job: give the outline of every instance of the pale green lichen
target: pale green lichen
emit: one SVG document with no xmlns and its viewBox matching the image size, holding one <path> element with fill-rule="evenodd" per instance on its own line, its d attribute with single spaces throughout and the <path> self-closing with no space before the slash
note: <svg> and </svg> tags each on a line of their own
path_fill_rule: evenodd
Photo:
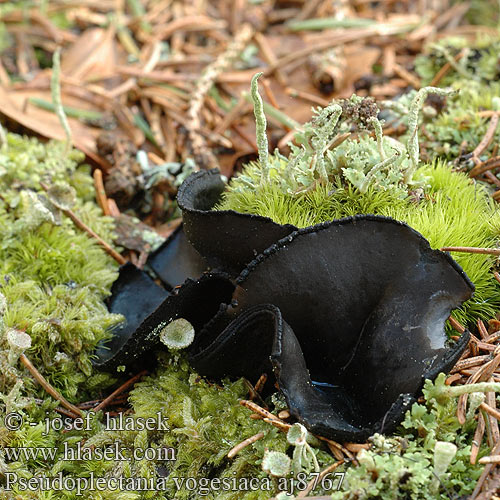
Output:
<svg viewBox="0 0 500 500">
<path fill-rule="evenodd" d="M 471 493 L 482 471 L 482 466 L 470 464 L 471 443 L 477 422 L 470 420 L 463 426 L 459 424 L 456 415 L 457 399 L 449 399 L 443 404 L 438 403 L 432 396 L 434 384 L 427 382 L 424 392 L 426 404 L 414 404 L 394 437 L 375 435 L 370 439 L 373 445 L 371 449 L 358 454 L 359 467 L 352 467 L 348 469 L 340 492 L 333 494 L 332 500 L 356 500 L 360 498 L 376 498 L 380 500 L 391 500 L 395 498 L 410 498 L 414 500 L 423 500 L 431 498 L 438 500 L 466 495 Z M 436 492 L 434 461 L 436 446 L 439 441 L 456 447 L 457 451 L 446 470 L 446 474 L 442 475 Z M 479 458 L 487 454 L 487 448 L 483 445 L 479 453 Z M 440 385 L 442 381 L 438 379 L 436 385 Z"/>
<path fill-rule="evenodd" d="M 194 327 L 188 321 L 183 318 L 179 318 L 170 322 L 170 323 L 163 327 L 159 334 L 161 342 L 169 348 L 174 350 L 183 349 L 189 346 L 193 342 L 195 334 Z"/>
<path fill-rule="evenodd" d="M 447 95 L 453 92 L 437 88 L 425 88 L 415 95 L 408 113 L 409 137 L 405 145 L 390 137 L 384 137 L 377 116 L 378 110 L 373 101 L 355 96 L 340 105 L 334 102 L 323 109 L 315 109 L 312 121 L 304 125 L 295 135 L 296 145 L 292 143 L 290 156 L 286 158 L 278 152 L 270 157 L 267 152 L 267 142 L 259 147 L 260 162 L 249 164 L 242 174 L 232 180 L 225 198 L 230 198 L 233 193 L 264 191 L 269 184 L 278 185 L 284 194 L 296 194 L 315 189 L 318 183 L 339 182 L 353 185 L 363 194 L 371 187 L 381 191 L 393 191 L 403 198 L 407 196 L 409 189 L 425 186 L 425 179 L 419 179 L 415 174 L 418 164 L 418 116 L 426 96 L 430 94 Z M 256 113 L 259 117 L 257 125 L 257 136 L 265 136 L 265 123 L 262 119 L 263 111 L 256 103 Z M 353 125 L 357 127 L 358 133 L 356 139 L 346 139 Z M 254 79 L 253 92 L 255 103 L 261 102 Z M 366 126 L 372 126 L 376 139 L 372 138 Z M 223 203 L 220 208 L 227 208 L 227 204 Z M 343 116 L 343 108 L 348 112 Z M 387 159 L 388 150 L 392 152 Z"/>
<path fill-rule="evenodd" d="M 261 183 L 265 183 L 269 181 L 269 162 L 268 143 L 266 131 L 267 125 L 266 117 L 264 113 L 263 104 L 262 100 L 258 91 L 258 79 L 263 73 L 259 73 L 254 75 L 251 82 L 251 95 L 254 105 L 254 111 L 256 126 L 256 133 L 259 157 L 259 163 L 261 171 Z"/>
<path fill-rule="evenodd" d="M 263 457 L 262 462 L 262 470 L 268 473 L 273 476 L 280 477 L 286 476 L 290 473 L 292 460 L 285 453 L 274 451 L 266 450 Z"/>
</svg>

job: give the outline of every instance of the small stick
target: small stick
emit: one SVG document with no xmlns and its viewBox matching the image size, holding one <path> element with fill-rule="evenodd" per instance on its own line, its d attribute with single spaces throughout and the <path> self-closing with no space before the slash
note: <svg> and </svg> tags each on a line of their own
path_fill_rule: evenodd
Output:
<svg viewBox="0 0 500 500">
<path fill-rule="evenodd" d="M 429 86 L 437 86 L 442 79 L 449 71 L 452 67 L 452 65 L 450 62 L 446 62 L 436 74 L 430 83 Z M 465 50 L 463 48 L 454 58 L 455 63 L 459 61 L 465 54 Z"/>
<path fill-rule="evenodd" d="M 121 265 L 123 265 L 128 261 L 115 250 L 89 227 L 85 224 L 70 210 L 62 210 L 75 224 L 78 227 L 89 234 L 92 237 L 96 239 L 103 249 Z"/>
<path fill-rule="evenodd" d="M 75 414 L 68 410 L 61 408 L 56 408 L 53 410 L 60 414 L 68 417 L 74 419 L 79 418 L 79 416 Z"/>
<path fill-rule="evenodd" d="M 88 401 L 80 403 L 77 405 L 81 410 L 91 409 L 97 406 L 102 400 L 98 400 Z M 126 403 L 128 395 L 124 394 L 114 399 L 113 404 L 119 404 Z"/>
<path fill-rule="evenodd" d="M 258 149 L 257 143 L 242 129 L 234 123 L 231 125 L 231 129 L 248 144 L 253 151 L 257 151 Z"/>
<path fill-rule="evenodd" d="M 499 121 L 499 117 L 498 113 L 491 116 L 490 123 L 486 132 L 483 138 L 478 145 L 472 152 L 472 158 L 477 159 L 481 154 L 490 144 L 494 137 Z"/>
<path fill-rule="evenodd" d="M 61 403 L 62 405 L 73 413 L 80 417 L 83 415 L 81 410 L 77 407 L 69 402 L 54 388 L 50 384 L 36 368 L 26 356 L 25 354 L 21 354 L 19 358 L 22 363 L 30 372 L 38 383 L 42 386 L 45 391 Z"/>
<path fill-rule="evenodd" d="M 394 72 L 396 74 L 403 79 L 409 84 L 413 86 L 418 91 L 421 87 L 421 83 L 419 78 L 411 73 L 402 66 L 395 62 L 393 66 Z"/>
<path fill-rule="evenodd" d="M 499 411 L 488 404 L 483 402 L 483 403 L 480 404 L 480 408 L 481 408 L 487 412 L 490 415 L 498 420 L 500 420 L 500 411 Z M 486 393 L 489 394 L 491 393 Z"/>
<path fill-rule="evenodd" d="M 483 174 L 487 171 L 500 167 L 500 157 L 496 156 L 491 158 L 484 162 L 479 163 L 472 168 L 469 173 L 469 177 L 476 177 Z"/>
<path fill-rule="evenodd" d="M 280 108 L 280 107 L 274 94 L 268 80 L 265 77 L 261 82 L 264 88 L 264 90 L 269 101 L 270 101 L 271 105 L 278 109 Z"/>
<path fill-rule="evenodd" d="M 478 330 L 480 335 L 483 340 L 487 338 L 488 337 L 488 333 L 482 320 L 478 319 L 477 322 Z"/>
<path fill-rule="evenodd" d="M 231 125 L 235 121 L 242 115 L 245 114 L 245 111 L 249 111 L 250 109 L 249 105 L 245 99 L 242 96 L 239 100 L 223 118 L 221 122 L 217 126 L 214 130 L 214 133 L 219 134 L 223 134 Z"/>
<path fill-rule="evenodd" d="M 491 456 L 482 457 L 479 461 L 480 464 L 495 464 L 500 463 L 500 455 L 489 455 Z"/>
<path fill-rule="evenodd" d="M 286 87 L 285 92 L 292 97 L 301 99 L 314 104 L 324 107 L 328 106 L 329 102 L 327 100 L 308 92 L 295 89 L 291 87 Z"/>
<path fill-rule="evenodd" d="M 339 466 L 344 463 L 344 460 L 340 460 L 323 469 L 318 476 L 313 478 L 307 485 L 307 486 L 304 490 L 299 492 L 296 498 L 305 498 L 313 490 L 315 485 L 321 485 L 321 482 L 324 477 L 335 470 Z"/>
<path fill-rule="evenodd" d="M 93 175 L 97 201 L 104 215 L 106 216 L 110 215 L 108 202 L 103 182 L 102 171 L 98 168 L 94 171 Z"/>
<path fill-rule="evenodd" d="M 247 387 L 249 394 L 248 396 L 250 401 L 259 400 L 261 400 L 260 396 L 256 391 L 253 385 L 250 381 L 245 378 L 242 379 Z"/>
<path fill-rule="evenodd" d="M 62 209 L 62 212 L 70 218 L 74 222 L 77 227 L 86 232 L 97 241 L 102 248 L 121 265 L 123 265 L 128 261 L 115 250 L 89 227 L 75 215 L 73 211 L 69 209 Z M 41 182 L 40 183 L 41 187 L 46 191 L 49 189 L 47 185 Z"/>
<path fill-rule="evenodd" d="M 144 370 L 139 373 L 127 381 L 118 388 L 96 406 L 93 410 L 96 413 L 104 409 L 115 397 L 123 392 L 133 385 L 141 378 L 148 373 L 147 370 Z"/>
<path fill-rule="evenodd" d="M 489 475 L 495 464 L 487 464 L 484 469 L 480 477 L 477 482 L 474 490 L 472 494 L 469 498 L 469 500 L 475 500 L 479 494 L 482 488 L 485 481 Z M 498 442 L 491 451 L 491 456 L 497 455 L 500 451 L 500 442 Z"/>
<path fill-rule="evenodd" d="M 269 65 L 275 65 L 278 60 L 271 48 L 268 41 L 262 33 L 258 32 L 254 35 L 254 39 L 262 53 L 263 57 Z M 280 69 L 278 67 L 273 71 L 277 81 L 285 88 L 287 84 L 287 80 Z"/>
<path fill-rule="evenodd" d="M 246 439 L 234 447 L 228 452 L 227 457 L 228 458 L 232 458 L 236 455 L 242 450 L 246 447 L 254 443 L 264 437 L 264 432 L 260 432 Z"/>
<path fill-rule="evenodd" d="M 441 251 L 456 252 L 461 252 L 479 254 L 495 255 L 498 256 L 500 255 L 500 249 L 488 248 L 466 247 L 444 247 L 440 249 Z"/>
</svg>

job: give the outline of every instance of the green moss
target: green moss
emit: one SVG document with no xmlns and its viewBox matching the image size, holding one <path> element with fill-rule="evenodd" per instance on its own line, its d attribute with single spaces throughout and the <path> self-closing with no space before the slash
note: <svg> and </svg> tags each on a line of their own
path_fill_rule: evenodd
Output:
<svg viewBox="0 0 500 500">
<path fill-rule="evenodd" d="M 103 301 L 117 275 L 117 265 L 93 240 L 76 228 L 72 222 L 50 205 L 40 186 L 42 180 L 51 185 L 67 182 L 75 189 L 78 196 L 74 209 L 78 216 L 106 240 L 112 241 L 113 220 L 103 216 L 95 203 L 92 179 L 86 166 L 78 167 L 84 155 L 74 150 L 65 156 L 63 144 L 55 142 L 43 144 L 36 140 L 9 134 L 7 144 L 0 149 L 0 227 L 2 234 L 0 245 L 0 273 L 1 291 L 6 301 L 6 309 L 3 316 L 3 331 L 0 340 L 0 363 L 7 376 L 0 380 L 0 392 L 7 392 L 21 371 L 7 362 L 6 327 L 25 331 L 31 336 L 32 346 L 25 353 L 43 375 L 68 398 L 91 396 L 86 390 L 94 390 L 113 380 L 109 377 L 92 376 L 91 356 L 97 344 L 110 336 L 109 329 L 120 321 L 121 316 L 109 314 Z M 25 383 L 29 390 L 43 394 L 42 390 L 33 385 L 28 377 Z"/>
<path fill-rule="evenodd" d="M 278 480 L 262 470 L 261 462 L 266 450 L 291 453 L 293 447 L 287 442 L 286 435 L 263 421 L 251 419 L 249 410 L 239 405 L 239 399 L 247 398 L 247 387 L 242 379 L 234 382 L 226 381 L 220 386 L 209 383 L 194 373 L 184 359 L 171 358 L 166 355 L 161 357 L 158 369 L 134 387 L 129 398 L 135 412 L 127 417 L 133 419 L 134 430 L 108 430 L 100 415 L 90 417 L 91 430 L 62 432 L 51 431 L 45 436 L 43 424 L 25 426 L 19 431 L 0 435 L 0 445 L 7 447 L 47 447 L 55 450 L 55 455 L 48 460 L 20 459 L 9 463 L 8 470 L 28 479 L 36 472 L 52 478 L 60 473 L 75 478 L 89 478 L 92 471 L 98 477 L 150 478 L 156 481 L 161 491 L 140 491 L 135 488 L 127 492 L 96 492 L 93 498 L 105 500 L 129 498 L 134 499 L 184 499 L 197 500 L 202 497 L 225 500 L 267 500 L 280 490 Z M 87 452 L 90 448 L 102 450 L 117 446 L 123 454 L 125 461 L 94 457 L 81 460 L 64 460 L 64 446 L 76 449 L 79 442 Z M 236 444 L 262 431 L 265 437 L 240 451 L 234 458 L 227 458 L 227 454 Z M 321 467 L 325 467 L 332 462 L 332 457 L 323 449 L 314 448 L 314 453 Z M 160 420 L 162 425 L 151 430 L 140 430 L 139 422 L 152 417 Z M 46 401 L 42 406 L 32 411 L 30 420 L 34 423 L 43 419 L 43 411 L 51 408 Z M 78 500 L 77 491 L 53 492 L 50 498 Z M 133 454 L 136 449 L 151 449 L 159 457 L 146 460 Z M 19 493 L 24 500 L 32 497 L 17 489 L 13 489 L 12 494 Z M 227 480 L 226 486 L 217 488 L 217 481 Z M 189 482 L 187 478 L 196 478 L 197 488 Z M 254 477 L 253 487 L 248 481 Z"/>
<path fill-rule="evenodd" d="M 421 78 L 424 85 L 428 85 L 443 66 L 449 62 L 452 66 L 440 82 L 441 86 L 451 85 L 458 79 L 465 77 L 479 82 L 488 83 L 497 79 L 499 75 L 498 58 L 498 52 L 500 48 L 500 38 L 479 33 L 475 41 L 462 37 L 447 37 L 435 42 L 428 44 L 424 52 L 415 58 L 415 69 Z M 460 53 L 460 59 L 455 60 Z"/>
</svg>

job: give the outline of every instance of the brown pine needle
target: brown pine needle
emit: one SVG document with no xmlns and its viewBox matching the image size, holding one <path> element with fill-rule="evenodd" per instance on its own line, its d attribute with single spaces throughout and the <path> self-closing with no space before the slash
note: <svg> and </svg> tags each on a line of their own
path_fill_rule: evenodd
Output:
<svg viewBox="0 0 500 500">
<path fill-rule="evenodd" d="M 495 464 L 487 464 L 484 469 L 478 481 L 472 494 L 469 498 L 469 500 L 473 500 L 477 498 L 482 489 L 483 485 L 485 481 L 489 475 Z M 491 456 L 497 456 L 500 452 L 500 442 L 498 442 L 491 451 Z M 485 458 L 487 457 L 482 457 Z"/>
<path fill-rule="evenodd" d="M 490 359 L 490 356 L 486 355 L 483 355 L 474 357 L 463 359 L 457 362 L 453 368 L 450 373 L 452 374 L 460 371 L 464 369 L 472 368 L 473 367 L 482 365 Z"/>
<path fill-rule="evenodd" d="M 436 74 L 432 80 L 429 84 L 429 86 L 435 87 L 449 71 L 450 70 L 452 66 L 451 66 L 450 62 L 446 62 Z M 455 56 L 454 61 L 457 62 L 465 55 L 465 49 L 460 52 Z"/>
<path fill-rule="evenodd" d="M 89 227 L 82 221 L 76 216 L 72 210 L 68 209 L 62 209 L 62 212 L 71 219 L 78 228 L 88 233 L 92 237 L 97 240 L 98 244 L 112 257 L 121 265 L 127 264 L 127 260 L 115 250 Z M 40 184 L 42 188 L 46 191 L 50 188 L 45 184 L 41 182 Z"/>
<path fill-rule="evenodd" d="M 108 201 L 105 191 L 103 180 L 102 172 L 100 169 L 96 169 L 93 174 L 95 191 L 96 191 L 96 198 L 99 205 L 101 209 L 106 216 L 110 215 Z"/>
<path fill-rule="evenodd" d="M 321 485 L 323 478 L 332 472 L 336 469 L 342 464 L 344 463 L 344 460 L 340 460 L 325 468 L 324 470 L 320 472 L 318 476 L 313 478 L 307 485 L 305 489 L 299 492 L 296 498 L 306 498 L 308 494 L 312 491 L 315 485 Z"/>
<path fill-rule="evenodd" d="M 451 316 L 448 319 L 448 320 L 453 328 L 460 333 L 462 333 L 465 331 L 465 327 L 462 325 L 455 319 Z"/>
<path fill-rule="evenodd" d="M 232 458 L 236 455 L 242 450 L 246 447 L 254 443 L 264 437 L 264 432 L 260 432 L 246 439 L 234 447 L 228 452 L 227 456 L 228 458 Z"/>
<path fill-rule="evenodd" d="M 439 250 L 443 251 L 452 252 L 463 252 L 467 253 L 486 254 L 500 256 L 500 249 L 490 248 L 467 247 L 444 247 Z"/>
<path fill-rule="evenodd" d="M 127 381 L 123 384 L 107 397 L 103 400 L 95 407 L 93 411 L 97 412 L 102 410 L 112 402 L 114 398 L 132 386 L 141 378 L 146 374 L 147 374 L 147 370 L 144 370 L 139 373 Z"/>
<path fill-rule="evenodd" d="M 255 413 L 259 415 L 263 418 L 267 418 L 271 420 L 275 420 L 280 421 L 280 419 L 276 416 L 267 410 L 266 410 L 257 404 L 252 401 L 246 400 L 240 400 L 240 405 L 244 406 L 251 410 Z"/>
<path fill-rule="evenodd" d="M 261 407 L 252 401 L 246 400 L 240 400 L 240 405 L 244 406 L 251 410 L 265 421 L 285 432 L 293 425 L 284 422 L 275 415 Z M 313 435 L 318 439 L 327 443 L 330 448 L 332 447 L 341 452 L 351 460 L 354 464 L 358 464 L 353 454 L 343 446 L 334 441 L 319 435 Z"/>
<path fill-rule="evenodd" d="M 477 426 L 475 432 L 471 446 L 470 463 L 473 465 L 475 465 L 477 461 L 477 456 L 479 452 L 485 429 L 485 421 L 482 413 L 479 413 Z"/>
<path fill-rule="evenodd" d="M 26 356 L 25 354 L 21 354 L 19 359 L 23 365 L 27 368 L 38 383 L 42 386 L 45 391 L 57 400 L 66 408 L 79 417 L 83 417 L 82 411 L 77 407 L 69 402 L 54 388 L 50 384 L 36 368 Z"/>
<path fill-rule="evenodd" d="M 394 73 L 411 85 L 418 91 L 421 87 L 421 83 L 419 78 L 404 68 L 404 67 L 397 63 L 394 63 Z"/>
<path fill-rule="evenodd" d="M 478 319 L 477 322 L 478 330 L 480 335 L 483 340 L 487 338 L 488 337 L 488 333 L 486 328 L 482 320 Z"/>
<path fill-rule="evenodd" d="M 82 221 L 70 210 L 62 210 L 75 224 L 78 227 L 89 234 L 90 236 L 94 238 L 105 251 L 121 265 L 127 264 L 127 260 L 99 236 L 89 227 Z"/>
<path fill-rule="evenodd" d="M 258 393 L 260 393 L 265 385 L 267 381 L 268 377 L 266 373 L 263 373 L 259 378 L 255 385 L 255 391 Z"/>
<path fill-rule="evenodd" d="M 281 420 L 264 417 L 262 420 L 267 423 L 271 424 L 279 429 L 284 432 L 288 432 L 288 431 L 292 426 L 292 425 L 281 421 Z"/>
<path fill-rule="evenodd" d="M 493 139 L 498 125 L 499 119 L 498 113 L 491 116 L 490 123 L 486 132 L 484 136 L 478 145 L 472 153 L 472 158 L 479 162 L 478 158 L 488 146 L 489 146 Z"/>
<path fill-rule="evenodd" d="M 480 408 L 484 409 L 488 414 L 494 417 L 498 420 L 500 420 L 500 411 L 483 402 L 483 403 L 480 404 Z"/>
<path fill-rule="evenodd" d="M 495 279 L 500 283 L 500 273 L 499 273 L 495 271 L 493 273 Z"/>
<path fill-rule="evenodd" d="M 500 156 L 496 156 L 489 159 L 484 162 L 479 163 L 470 170 L 469 175 L 471 177 L 476 177 L 481 175 L 489 171 L 500 167 Z"/>
</svg>

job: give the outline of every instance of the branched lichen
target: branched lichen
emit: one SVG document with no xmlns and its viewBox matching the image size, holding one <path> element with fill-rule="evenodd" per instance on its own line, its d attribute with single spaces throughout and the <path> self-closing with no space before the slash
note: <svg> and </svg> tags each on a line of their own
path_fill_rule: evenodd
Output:
<svg viewBox="0 0 500 500">
<path fill-rule="evenodd" d="M 333 500 L 352 500 L 360 498 L 378 498 L 382 500 L 391 500 L 395 498 L 410 498 L 416 500 L 432 498 L 437 500 L 470 494 L 482 471 L 482 466 L 470 464 L 471 443 L 476 425 L 475 421 L 469 421 L 463 426 L 459 425 L 456 415 L 457 404 L 455 399 L 448 399 L 442 405 L 431 397 L 429 391 L 433 392 L 433 384 L 428 382 L 424 391 L 426 398 L 426 404 L 414 404 L 394 437 L 375 435 L 371 438 L 372 448 L 358 454 L 359 467 L 352 467 L 348 469 L 340 492 L 333 494 Z M 487 454 L 487 449 L 484 445 L 479 452 L 480 457 Z M 456 454 L 451 458 L 451 452 L 456 450 Z M 444 446 L 445 456 L 441 453 Z M 436 484 L 436 473 L 439 479 Z"/>
<path fill-rule="evenodd" d="M 258 79 L 263 73 L 258 73 L 253 76 L 251 83 L 251 95 L 254 106 L 254 112 L 256 127 L 256 134 L 259 157 L 259 165 L 261 169 L 261 184 L 269 183 L 269 158 L 267 134 L 267 121 L 264 111 L 263 102 L 258 90 Z"/>
<path fill-rule="evenodd" d="M 410 161 L 410 166 L 404 171 L 404 182 L 408 183 L 417 169 L 419 162 L 419 157 L 418 124 L 419 113 L 423 106 L 427 97 L 431 94 L 443 97 L 450 96 L 456 94 L 456 91 L 448 89 L 443 89 L 435 87 L 424 87 L 418 91 L 410 104 L 408 118 L 408 137 L 406 146 Z"/>
</svg>

